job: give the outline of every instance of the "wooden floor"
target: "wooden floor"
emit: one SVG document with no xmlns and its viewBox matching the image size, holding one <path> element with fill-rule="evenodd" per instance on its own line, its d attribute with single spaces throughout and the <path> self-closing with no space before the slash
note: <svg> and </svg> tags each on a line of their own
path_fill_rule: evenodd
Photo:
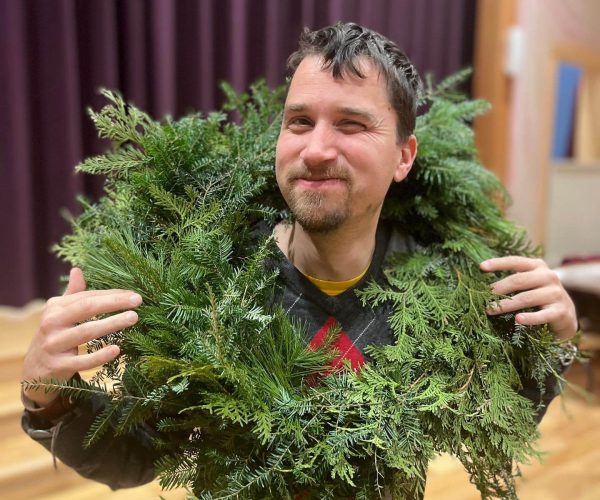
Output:
<svg viewBox="0 0 600 500">
<path fill-rule="evenodd" d="M 546 453 L 543 463 L 535 463 L 522 467 L 523 477 L 518 480 L 518 495 L 521 500 L 600 500 L 600 363 L 596 359 L 594 366 L 597 381 L 594 399 L 588 401 L 570 389 L 566 389 L 564 398 L 556 400 L 552 403 L 540 426 L 541 436 L 538 447 Z M 457 460 L 449 456 L 441 456 L 430 465 L 425 500 L 473 500 L 481 498 L 477 491 L 468 481 L 468 477 Z M 585 386 L 586 377 L 581 366 L 574 366 L 566 377 L 581 386 Z"/>
<path fill-rule="evenodd" d="M 40 445 L 30 440 L 20 429 L 19 421 L 21 409 L 18 384 L 22 356 L 39 320 L 40 303 L 21 310 L 0 307 L 0 428 L 0 498 L 11 500 L 129 500 L 158 499 L 161 494 L 166 500 L 185 499 L 185 491 L 162 492 L 156 482 L 137 488 L 112 492 L 105 486 L 83 479 L 60 463 L 55 471 L 50 456 Z M 517 485 L 520 500 L 600 500 L 600 364 L 597 359 L 594 365 L 597 380 L 594 399 L 588 400 L 567 389 L 564 399 L 553 402 L 540 427 L 542 438 L 538 447 L 547 453 L 544 462 L 522 467 L 523 476 Z M 430 465 L 425 500 L 467 500 L 480 498 L 458 461 L 448 456 L 441 456 Z M 567 377 L 584 387 L 586 379 L 582 367 L 574 367 Z"/>
</svg>

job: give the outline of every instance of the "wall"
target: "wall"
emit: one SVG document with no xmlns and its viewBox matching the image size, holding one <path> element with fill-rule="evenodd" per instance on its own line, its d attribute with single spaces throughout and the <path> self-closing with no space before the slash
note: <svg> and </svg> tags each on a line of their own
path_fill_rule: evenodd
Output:
<svg viewBox="0 0 600 500">
<path fill-rule="evenodd" d="M 544 241 L 545 259 L 552 266 L 559 265 L 564 257 L 600 255 L 600 167 L 580 166 L 569 164 L 552 166 L 549 178 L 549 189 L 546 230 Z"/>
<path fill-rule="evenodd" d="M 549 144 L 545 134 L 552 128 L 546 123 L 552 116 L 551 110 L 552 102 L 548 96 L 553 86 L 548 77 L 554 47 L 558 44 L 576 45 L 600 52 L 600 30 L 597 25 L 600 20 L 600 2 L 591 0 L 520 0 L 518 8 L 518 23 L 524 30 L 524 43 L 522 65 L 513 83 L 512 117 L 511 121 L 509 167 L 507 183 L 514 200 L 509 216 L 528 229 L 533 240 L 537 243 L 545 243 L 547 230 L 546 223 L 549 212 L 550 195 Z M 600 192 L 589 208 L 600 213 L 597 203 L 600 197 Z"/>
</svg>

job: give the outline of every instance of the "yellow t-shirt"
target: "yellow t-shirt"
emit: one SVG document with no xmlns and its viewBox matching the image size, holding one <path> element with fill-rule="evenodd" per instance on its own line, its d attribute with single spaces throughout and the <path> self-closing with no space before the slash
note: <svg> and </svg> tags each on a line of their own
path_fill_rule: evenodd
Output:
<svg viewBox="0 0 600 500">
<path fill-rule="evenodd" d="M 334 296 L 339 295 L 359 282 L 366 273 L 368 269 L 368 266 L 361 274 L 356 277 L 349 280 L 341 281 L 331 281 L 318 279 L 313 277 L 309 275 L 305 275 L 308 279 L 324 293 L 329 296 Z"/>
</svg>

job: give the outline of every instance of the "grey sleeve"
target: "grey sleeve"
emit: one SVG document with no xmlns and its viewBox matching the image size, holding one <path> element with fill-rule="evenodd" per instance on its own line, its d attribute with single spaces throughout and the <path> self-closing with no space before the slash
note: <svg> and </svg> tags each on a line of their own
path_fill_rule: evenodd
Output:
<svg viewBox="0 0 600 500">
<path fill-rule="evenodd" d="M 90 448 L 84 448 L 82 443 L 94 419 L 103 409 L 102 399 L 96 398 L 88 401 L 82 401 L 73 409 L 56 421 L 50 422 L 41 419 L 31 412 L 24 411 L 21 422 L 24 430 L 31 438 L 43 446 L 62 462 L 84 477 L 106 484 L 112 489 L 135 487 L 152 481 L 155 477 L 154 462 L 159 457 L 151 445 L 151 436 L 149 428 L 139 428 L 127 435 L 117 436 L 108 433 Z"/>
<path fill-rule="evenodd" d="M 544 385 L 544 391 L 541 391 L 535 381 L 524 379 L 522 377 L 522 388 L 519 393 L 533 402 L 536 406 L 536 422 L 539 423 L 545 414 L 549 405 L 554 398 L 562 393 L 564 383 L 564 375 L 579 355 L 579 350 L 576 344 L 568 342 L 562 352 L 558 355 L 557 364 L 557 375 L 551 374 L 547 376 Z"/>
<path fill-rule="evenodd" d="M 536 382 L 532 380 L 522 378 L 522 387 L 519 394 L 532 401 L 536 409 L 536 414 L 535 418 L 537 423 L 540 423 L 553 399 L 562 393 L 563 384 L 555 375 L 551 374 L 546 377 L 544 391 L 541 391 Z M 563 376 L 569 367 L 571 363 L 563 365 L 559 375 Z"/>
</svg>

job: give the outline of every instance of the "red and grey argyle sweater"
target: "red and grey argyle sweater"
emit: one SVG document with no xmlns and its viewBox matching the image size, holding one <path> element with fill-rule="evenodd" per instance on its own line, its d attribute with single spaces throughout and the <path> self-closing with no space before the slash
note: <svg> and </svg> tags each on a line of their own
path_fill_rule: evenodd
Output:
<svg viewBox="0 0 600 500">
<path fill-rule="evenodd" d="M 356 291 L 374 280 L 383 282 L 383 263 L 390 253 L 410 251 L 413 247 L 412 241 L 384 222 L 380 222 L 376 235 L 376 243 L 373 257 L 369 269 L 356 285 L 336 296 L 330 296 L 322 291 L 288 261 L 283 257 L 277 261 L 282 285 L 276 298 L 291 317 L 301 320 L 305 325 L 308 344 L 312 347 L 317 347 L 324 341 L 330 328 L 337 323 L 342 329 L 331 345 L 340 353 L 332 362 L 333 367 L 339 367 L 344 359 L 348 359 L 353 369 L 358 370 L 368 360 L 364 348 L 371 344 L 379 345 L 392 343 L 394 339 L 388 320 L 391 309 L 385 305 L 374 309 L 368 306 L 363 306 L 356 295 Z"/>
</svg>

